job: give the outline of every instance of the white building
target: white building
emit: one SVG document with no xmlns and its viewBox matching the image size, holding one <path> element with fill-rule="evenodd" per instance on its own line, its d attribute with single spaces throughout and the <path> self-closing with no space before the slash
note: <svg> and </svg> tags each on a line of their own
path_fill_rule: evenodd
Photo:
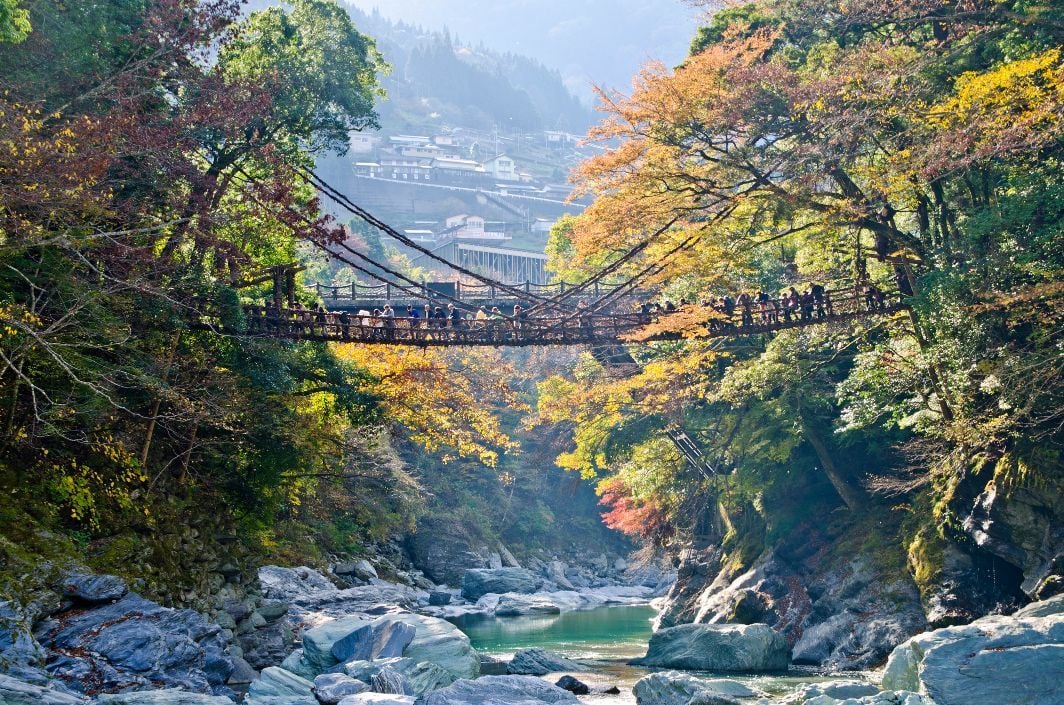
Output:
<svg viewBox="0 0 1064 705">
<path fill-rule="evenodd" d="M 487 231 L 484 217 L 462 214 L 445 219 L 445 230 L 437 234 L 440 237 L 452 237 L 457 240 L 505 240 L 510 238 L 504 233 Z"/>
<path fill-rule="evenodd" d="M 512 158 L 505 154 L 500 154 L 485 162 L 485 170 L 492 175 L 495 179 L 503 181 L 517 181 L 521 178 L 517 172 L 516 164 Z"/>
<path fill-rule="evenodd" d="M 376 135 L 356 132 L 350 135 L 349 140 L 349 150 L 351 153 L 362 154 L 372 152 L 377 142 Z"/>
</svg>

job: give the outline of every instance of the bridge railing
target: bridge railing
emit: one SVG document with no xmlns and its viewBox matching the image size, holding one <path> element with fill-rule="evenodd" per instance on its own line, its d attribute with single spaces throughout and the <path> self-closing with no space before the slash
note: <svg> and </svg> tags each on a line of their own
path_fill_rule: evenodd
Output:
<svg viewBox="0 0 1064 705">
<path fill-rule="evenodd" d="M 563 282 L 537 283 L 529 281 L 504 283 L 503 287 L 482 283 L 468 283 L 458 280 L 451 282 L 425 282 L 420 288 L 419 297 L 408 292 L 413 286 L 400 287 L 389 284 L 368 285 L 355 282 L 344 285 L 329 285 L 317 283 L 309 287 L 322 302 L 329 303 L 368 301 L 386 303 L 410 303 L 420 301 L 445 299 L 438 289 L 434 291 L 433 286 L 453 287 L 454 297 L 460 301 L 517 301 L 522 299 L 513 290 L 521 291 L 528 297 L 552 297 L 570 292 L 580 285 Z M 586 298 L 598 298 L 612 292 L 621 286 L 594 282 L 580 296 Z"/>
</svg>

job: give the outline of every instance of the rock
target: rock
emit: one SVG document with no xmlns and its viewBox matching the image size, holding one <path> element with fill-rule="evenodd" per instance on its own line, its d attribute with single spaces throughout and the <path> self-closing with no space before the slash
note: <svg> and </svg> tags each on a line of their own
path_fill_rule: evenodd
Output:
<svg viewBox="0 0 1064 705">
<path fill-rule="evenodd" d="M 362 559 L 355 562 L 337 564 L 332 571 L 338 575 L 352 576 L 360 580 L 368 582 L 379 577 L 377 572 L 373 565 L 366 559 Z"/>
<path fill-rule="evenodd" d="M 713 625 L 689 624 L 659 630 L 652 636 L 646 656 L 632 662 L 644 666 L 696 670 L 734 672 L 761 672 L 786 670 L 789 664 L 788 648 L 782 637 L 766 625 Z"/>
<path fill-rule="evenodd" d="M 628 562 L 622 558 L 618 558 L 614 564 L 614 569 L 618 572 L 625 572 L 628 568 Z"/>
<path fill-rule="evenodd" d="M 378 620 L 374 625 L 374 638 L 370 658 L 377 659 L 401 657 L 406 649 L 412 642 L 416 635 L 416 626 L 401 621 L 385 620 Z"/>
<path fill-rule="evenodd" d="M 65 576 L 63 581 L 61 590 L 63 597 L 87 605 L 96 605 L 115 601 L 121 599 L 130 591 L 125 581 L 116 576 L 106 575 L 95 575 L 75 572 Z"/>
<path fill-rule="evenodd" d="M 666 671 L 648 675 L 638 681 L 633 689 L 638 705 L 687 705 L 691 703 L 729 705 L 737 703 L 739 698 L 755 698 L 765 696 L 762 692 L 756 691 L 737 681 L 726 679 L 705 679 L 674 671 Z"/>
<path fill-rule="evenodd" d="M 592 559 L 590 563 L 592 568 L 597 571 L 600 572 L 607 570 L 609 566 L 609 558 L 604 554 L 600 554 L 600 555 Z"/>
<path fill-rule="evenodd" d="M 918 635 L 896 648 L 888 660 L 883 679 L 885 689 L 914 691 L 927 695 L 939 705 L 1057 705 L 1060 701 L 1061 678 L 1064 673 L 1064 615 L 1058 613 L 1045 616 L 990 616 L 964 626 L 947 627 Z"/>
<path fill-rule="evenodd" d="M 12 601 L 0 601 L 0 663 L 7 674 L 16 678 L 44 685 L 47 679 L 46 674 L 41 670 L 44 666 L 46 653 L 31 633 L 31 620 L 19 604 Z"/>
<path fill-rule="evenodd" d="M 460 680 L 448 687 L 428 694 L 418 699 L 418 705 L 549 705 L 560 703 L 575 705 L 579 702 L 574 695 L 542 680 L 531 676 L 486 676 L 475 680 Z"/>
<path fill-rule="evenodd" d="M 517 652 L 507 667 L 507 673 L 515 675 L 535 675 L 539 676 L 564 671 L 587 671 L 586 667 L 561 655 L 538 648 L 531 648 Z"/>
<path fill-rule="evenodd" d="M 266 627 L 249 631 L 238 636 L 238 643 L 243 652 L 243 656 L 250 666 L 259 670 L 276 664 L 285 659 L 292 649 L 292 645 L 295 638 L 292 627 L 287 620 L 280 619 L 270 622 Z"/>
<path fill-rule="evenodd" d="M 286 616 L 289 610 L 289 605 L 285 602 L 277 600 L 264 600 L 258 607 L 256 611 L 264 617 L 269 623 Z"/>
<path fill-rule="evenodd" d="M 414 705 L 415 700 L 415 696 L 375 693 L 368 692 L 346 697 L 338 705 Z"/>
<path fill-rule="evenodd" d="M 859 699 L 863 697 L 875 695 L 880 692 L 880 688 L 870 683 L 858 681 L 836 681 L 832 682 L 815 683 L 804 686 L 788 698 L 788 702 L 805 703 L 815 698 L 823 696 L 835 700 Z"/>
<path fill-rule="evenodd" d="M 24 682 L 8 675 L 0 674 L 0 704 L 5 705 L 81 705 L 88 703 L 86 699 L 80 696 L 58 691 L 51 687 Z M 231 705 L 230 701 L 226 700 L 224 705 Z"/>
<path fill-rule="evenodd" d="M 1013 618 L 1039 618 L 1057 615 L 1064 615 L 1064 595 L 1059 595 L 1047 600 L 1032 603 L 1013 614 Z"/>
<path fill-rule="evenodd" d="M 283 669 L 301 676 L 309 680 L 313 680 L 319 673 L 317 670 L 309 665 L 304 658 L 304 654 L 303 649 L 296 649 L 283 660 L 280 665 Z"/>
<path fill-rule="evenodd" d="M 362 629 L 368 629 L 367 634 L 372 633 L 369 621 L 362 617 L 356 616 L 351 616 L 330 621 L 304 632 L 302 639 L 303 648 L 302 661 L 316 673 L 323 673 L 340 661 L 332 653 L 334 645 Z"/>
<path fill-rule="evenodd" d="M 168 609 L 130 592 L 117 602 L 101 605 L 91 609 L 61 614 L 44 621 L 36 633 L 42 646 L 59 653 L 48 664 L 49 672 L 73 690 L 91 689 L 99 691 L 177 687 L 191 692 L 219 694 L 227 690 L 226 682 L 233 670 L 233 664 L 227 652 L 227 642 L 220 627 L 194 611 Z"/>
<path fill-rule="evenodd" d="M 407 678 L 401 673 L 389 666 L 385 666 L 372 676 L 370 683 L 373 692 L 382 693 L 404 695 L 414 695 L 413 687 Z"/>
<path fill-rule="evenodd" d="M 234 668 L 227 682 L 230 685 L 244 685 L 249 684 L 259 677 L 259 672 L 250 666 L 242 657 L 231 654 L 231 658 L 234 665 Z"/>
<path fill-rule="evenodd" d="M 516 567 L 518 568 L 522 567 L 520 563 L 512 553 L 508 550 L 506 546 L 499 544 L 498 549 L 503 561 L 505 567 Z"/>
<path fill-rule="evenodd" d="M 560 614 L 561 608 L 547 598 L 539 595 L 511 595 L 502 595 L 496 604 L 494 612 L 496 617 L 506 617 L 530 615 L 543 615 Z"/>
<path fill-rule="evenodd" d="M 279 667 L 270 667 L 262 670 L 259 679 L 252 682 L 248 692 L 252 697 L 273 696 L 305 696 L 313 694 L 313 683 L 305 678 Z"/>
<path fill-rule="evenodd" d="M 417 662 L 409 658 L 394 658 L 375 661 L 356 661 L 345 664 L 344 669 L 347 675 L 358 680 L 368 682 L 383 668 L 388 667 L 404 676 L 409 683 L 414 694 L 418 695 L 448 686 L 456 680 L 454 676 L 437 664 L 425 661 Z"/>
<path fill-rule="evenodd" d="M 601 691 L 602 694 L 619 695 L 621 692 L 620 688 L 616 686 L 611 686 L 606 688 Z"/>
<path fill-rule="evenodd" d="M 570 675 L 566 675 L 559 679 L 555 684 L 555 686 L 562 689 L 577 695 L 586 695 L 590 693 L 590 689 L 587 685 Z"/>
<path fill-rule="evenodd" d="M 479 673 L 479 660 L 466 635 L 454 625 L 442 619 L 408 613 L 382 616 L 378 622 L 398 621 L 414 626 L 416 630 L 415 636 L 403 654 L 417 662 L 426 661 L 437 664 L 457 678 L 475 678 Z"/>
<path fill-rule="evenodd" d="M 289 602 L 294 599 L 312 595 L 332 594 L 340 591 L 324 575 L 308 567 L 291 568 L 284 568 L 276 566 L 263 566 L 258 571 L 259 582 L 265 596 L 272 599 Z"/>
<path fill-rule="evenodd" d="M 466 570 L 472 568 L 488 568 L 487 557 L 479 552 L 475 547 L 477 543 L 465 528 L 458 522 L 436 519 L 429 519 L 419 523 L 416 530 L 407 540 L 407 547 L 414 564 L 436 583 L 451 585 L 459 585 Z"/>
<path fill-rule="evenodd" d="M 443 591 L 432 591 L 429 595 L 429 606 L 444 606 L 450 604 L 453 597 L 451 593 Z"/>
<path fill-rule="evenodd" d="M 94 705 L 233 705 L 233 701 L 226 697 L 197 694 L 175 689 L 152 691 L 141 691 L 132 693 L 101 695 L 94 701 Z M 0 699 L 5 705 L 7 701 Z"/>
<path fill-rule="evenodd" d="M 501 568 L 497 569 L 475 569 L 467 570 L 462 578 L 462 595 L 466 600 L 475 601 L 484 595 L 490 593 L 533 593 L 539 586 L 541 581 L 528 570 L 519 568 Z"/>
<path fill-rule="evenodd" d="M 565 572 L 567 567 L 564 562 L 555 560 L 548 563 L 545 571 L 547 578 L 554 582 L 561 588 L 569 590 L 573 590 L 574 586 L 568 579 Z"/>
<path fill-rule="evenodd" d="M 345 674 L 320 674 L 313 680 L 313 692 L 319 703 L 323 705 L 336 705 L 345 697 L 369 691 L 370 686 Z"/>
</svg>

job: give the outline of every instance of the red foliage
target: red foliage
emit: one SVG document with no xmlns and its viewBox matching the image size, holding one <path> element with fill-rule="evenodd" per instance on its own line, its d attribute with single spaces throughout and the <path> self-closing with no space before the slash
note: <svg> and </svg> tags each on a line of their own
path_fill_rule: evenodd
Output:
<svg viewBox="0 0 1064 705">
<path fill-rule="evenodd" d="M 621 480 L 616 477 L 603 482 L 600 488 L 601 498 L 599 504 L 610 509 L 601 515 L 606 526 L 630 536 L 659 541 L 672 535 L 673 528 L 665 512 L 655 501 L 638 501 L 631 496 Z"/>
</svg>

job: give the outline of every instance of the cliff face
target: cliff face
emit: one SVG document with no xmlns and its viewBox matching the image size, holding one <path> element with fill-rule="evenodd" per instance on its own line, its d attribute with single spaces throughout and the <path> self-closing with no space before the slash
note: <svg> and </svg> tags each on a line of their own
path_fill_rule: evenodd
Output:
<svg viewBox="0 0 1064 705">
<path fill-rule="evenodd" d="M 1016 484 L 1004 491 L 1000 461 L 980 471 L 976 466 L 957 486 L 949 503 L 950 519 L 916 533 L 887 507 L 857 513 L 839 509 L 827 523 L 808 522 L 778 539 L 761 542 L 759 551 L 742 550 L 721 548 L 730 542 L 712 535 L 681 550 L 676 558 L 678 577 L 659 621 L 660 627 L 686 623 L 767 623 L 782 634 L 792 647 L 794 661 L 839 670 L 877 666 L 884 661 L 892 649 L 912 635 L 933 627 L 965 623 L 984 615 L 1010 610 L 1032 600 L 1045 599 L 1063 591 L 1062 490 L 1059 469 L 1047 468 L 1033 475 L 1044 479 Z"/>
</svg>

